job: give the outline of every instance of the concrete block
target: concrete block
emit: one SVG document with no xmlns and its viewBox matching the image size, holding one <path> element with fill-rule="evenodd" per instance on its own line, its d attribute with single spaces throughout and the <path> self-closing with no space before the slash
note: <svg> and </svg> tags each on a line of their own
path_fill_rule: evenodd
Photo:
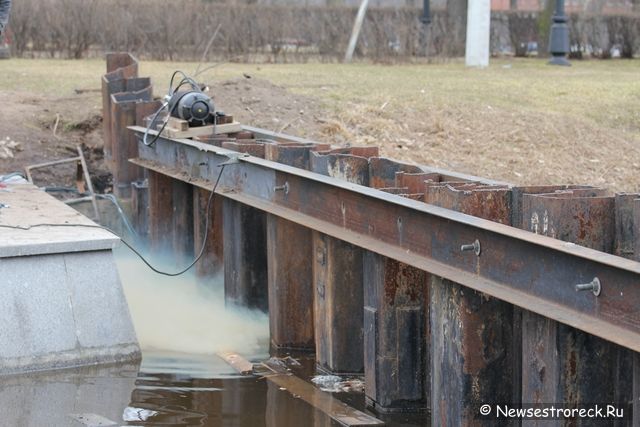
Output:
<svg viewBox="0 0 640 427">
<path fill-rule="evenodd" d="M 78 344 L 82 347 L 102 347 L 116 344 L 127 344 L 136 342 L 136 338 L 129 314 L 127 303 L 121 285 L 113 256 L 104 252 L 72 253 L 64 255 L 66 269 L 69 280 L 70 293 L 75 321 Z"/>
<path fill-rule="evenodd" d="M 123 293 L 112 252 L 113 247 L 119 239 L 68 206 L 30 184 L 8 185 L 2 194 L 3 202 L 9 206 L 2 209 L 0 220 L 0 293 L 0 374 L 14 373 L 140 359 L 140 352 L 125 297 Z"/>
<path fill-rule="evenodd" d="M 100 251 L 4 258 L 0 258 L 0 273 L 4 279 L 0 291 L 0 374 L 139 359 L 140 353 L 128 308 L 121 286 L 111 250 Z"/>
<path fill-rule="evenodd" d="M 52 352 L 69 351 L 73 350 L 77 343 L 75 325 L 68 288 L 63 255 L 5 258 L 0 259 L 0 273 L 4 280 L 0 291 L 0 360 L 43 356 Z M 0 367 L 1 372 L 5 367 Z"/>
</svg>

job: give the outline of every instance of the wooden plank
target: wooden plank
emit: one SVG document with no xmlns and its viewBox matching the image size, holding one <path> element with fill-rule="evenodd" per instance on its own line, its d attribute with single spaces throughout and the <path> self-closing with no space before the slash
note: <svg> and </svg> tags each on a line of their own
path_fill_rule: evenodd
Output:
<svg viewBox="0 0 640 427">
<path fill-rule="evenodd" d="M 223 359 L 237 371 L 242 374 L 249 374 L 253 372 L 253 364 L 238 354 L 228 351 L 222 352 L 216 354 Z"/>
<path fill-rule="evenodd" d="M 299 396 L 303 400 L 326 414 L 334 420 L 344 426 L 379 426 L 384 425 L 384 422 L 351 407 L 337 399 L 332 397 L 331 394 L 322 391 L 298 377 L 291 375 L 273 375 L 266 378 L 279 386 L 287 389 L 291 394 Z"/>
<path fill-rule="evenodd" d="M 167 137 L 172 138 L 191 138 L 196 137 L 231 133 L 240 132 L 242 129 L 242 125 L 236 121 L 232 123 L 226 124 L 211 125 L 195 127 L 191 127 L 186 130 L 176 129 L 169 126 L 169 123 L 162 134 Z"/>
<path fill-rule="evenodd" d="M 174 117 L 169 117 L 168 121 L 167 122 L 167 129 L 170 129 L 176 131 L 183 132 L 181 131 L 186 131 L 189 129 L 189 125 L 187 121 Z"/>
<path fill-rule="evenodd" d="M 343 426 L 383 426 L 384 422 L 365 413 L 353 408 L 341 401 L 333 397 L 330 393 L 322 391 L 306 381 L 299 378 L 275 364 L 266 364 L 275 373 L 265 376 L 266 380 L 273 383 L 281 388 L 285 388 L 288 392 L 321 411 Z M 253 368 L 253 364 L 237 354 L 228 352 L 226 353 L 217 353 L 221 357 L 239 372 L 244 373 L 246 369 Z"/>
</svg>

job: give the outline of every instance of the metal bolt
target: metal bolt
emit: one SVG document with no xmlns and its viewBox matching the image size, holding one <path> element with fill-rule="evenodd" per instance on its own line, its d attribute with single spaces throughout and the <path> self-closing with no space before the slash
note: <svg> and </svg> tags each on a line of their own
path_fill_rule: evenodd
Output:
<svg viewBox="0 0 640 427">
<path fill-rule="evenodd" d="M 284 191 L 285 194 L 288 194 L 289 190 L 289 185 L 286 181 L 284 185 L 274 187 L 274 191 Z"/>
<path fill-rule="evenodd" d="M 480 243 L 477 239 L 471 244 L 465 244 L 461 245 L 460 250 L 463 252 L 470 251 L 474 251 L 474 253 L 478 256 L 480 255 L 481 249 Z"/>
<path fill-rule="evenodd" d="M 590 283 L 583 284 L 579 284 L 575 285 L 575 290 L 578 291 L 591 291 L 596 297 L 600 295 L 601 291 L 601 285 L 599 280 L 596 276 Z"/>
</svg>

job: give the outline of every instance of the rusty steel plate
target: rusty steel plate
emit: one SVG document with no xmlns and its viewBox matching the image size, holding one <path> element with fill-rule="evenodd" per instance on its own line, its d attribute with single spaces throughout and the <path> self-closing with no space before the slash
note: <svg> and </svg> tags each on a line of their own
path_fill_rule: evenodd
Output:
<svg viewBox="0 0 640 427">
<path fill-rule="evenodd" d="M 640 350 L 640 263 L 526 231 L 304 170 L 247 155 L 238 159 L 225 169 L 217 193 L 296 223 L 479 291 L 634 350 Z M 152 148 L 139 143 L 140 158 L 134 163 L 188 182 L 213 182 L 219 171 L 218 165 L 239 153 L 189 140 L 174 140 L 161 137 Z M 599 297 L 587 292 L 576 292 L 575 285 L 590 283 L 597 276 L 602 286 Z M 461 251 L 461 246 L 472 244 L 478 240 L 482 251 Z M 139 137 L 145 128 L 132 127 Z"/>
</svg>

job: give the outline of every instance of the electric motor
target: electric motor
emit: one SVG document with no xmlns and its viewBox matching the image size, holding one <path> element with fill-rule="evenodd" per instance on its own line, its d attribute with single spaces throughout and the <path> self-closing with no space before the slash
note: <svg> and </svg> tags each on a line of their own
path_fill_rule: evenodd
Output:
<svg viewBox="0 0 640 427">
<path fill-rule="evenodd" d="M 187 121 L 190 126 L 201 126 L 214 123 L 215 113 L 215 108 L 212 99 L 202 92 L 194 91 L 184 91 L 174 93 L 169 102 L 168 106 L 171 116 Z"/>
</svg>

